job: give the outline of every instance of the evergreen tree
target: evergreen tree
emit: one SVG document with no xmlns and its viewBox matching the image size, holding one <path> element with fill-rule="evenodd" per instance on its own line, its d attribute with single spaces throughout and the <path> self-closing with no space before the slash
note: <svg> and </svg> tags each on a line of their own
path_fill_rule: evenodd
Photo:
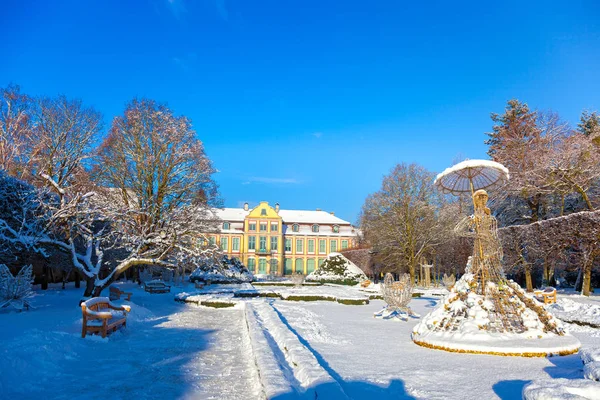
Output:
<svg viewBox="0 0 600 400">
<path fill-rule="evenodd" d="M 491 132 L 486 133 L 490 138 L 484 142 L 489 146 L 488 154 L 494 161 L 500 161 L 496 158 L 500 157 L 502 152 L 518 142 L 523 142 L 536 137 L 539 137 L 540 131 L 537 126 L 537 112 L 530 110 L 527 104 L 516 99 L 512 99 L 508 101 L 504 114 L 491 113 L 491 118 L 494 124 Z"/>
<path fill-rule="evenodd" d="M 588 111 L 583 111 L 578 126 L 578 131 L 586 136 L 591 138 L 593 143 L 597 146 L 600 146 L 600 114 L 595 111 L 590 112 Z"/>
</svg>

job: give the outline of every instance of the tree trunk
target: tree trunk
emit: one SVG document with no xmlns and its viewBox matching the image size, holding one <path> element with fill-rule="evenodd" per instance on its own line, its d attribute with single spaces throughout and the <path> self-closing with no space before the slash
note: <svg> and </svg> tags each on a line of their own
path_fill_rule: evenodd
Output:
<svg viewBox="0 0 600 400">
<path fill-rule="evenodd" d="M 41 284 L 41 290 L 47 290 L 48 288 L 48 269 L 47 265 L 44 265 L 42 269 Z"/>
<path fill-rule="evenodd" d="M 409 267 L 409 271 L 411 282 L 411 284 L 415 285 L 415 280 L 416 276 L 415 271 L 415 267 L 412 262 L 411 264 L 410 262 Z"/>
<path fill-rule="evenodd" d="M 591 290 L 591 278 L 593 261 L 593 257 L 590 257 L 584 265 L 583 268 L 582 294 L 582 295 L 586 296 L 590 296 Z"/>
<path fill-rule="evenodd" d="M 590 211 L 594 211 L 594 208 L 589 197 L 585 191 L 581 186 L 577 185 L 575 185 L 575 188 L 578 193 L 582 196 L 582 198 L 586 204 L 586 205 Z"/>
<path fill-rule="evenodd" d="M 533 198 L 527 199 L 527 203 L 530 209 L 531 213 L 531 223 L 537 222 L 539 219 L 540 200 L 541 194 L 537 194 L 532 197 Z"/>
<path fill-rule="evenodd" d="M 583 266 L 581 266 L 578 271 L 578 274 L 575 285 L 575 291 L 582 291 L 582 281 L 583 273 L 582 275 Z"/>
<path fill-rule="evenodd" d="M 530 293 L 533 292 L 532 278 L 531 273 L 531 268 L 529 264 L 525 264 L 525 273 L 526 287 L 526 291 Z"/>
<path fill-rule="evenodd" d="M 75 275 L 75 288 L 80 288 L 81 286 L 81 277 L 78 271 L 76 270 L 74 271 Z"/>
<path fill-rule="evenodd" d="M 95 278 L 87 278 L 86 281 L 86 288 L 84 292 L 84 297 L 92 297 L 92 296 L 94 289 Z"/>
<path fill-rule="evenodd" d="M 106 280 L 106 281 L 103 285 L 99 286 L 94 285 L 92 296 L 93 297 L 99 297 L 101 294 L 102 290 L 106 289 L 108 287 L 120 277 L 120 273 L 116 272 Z M 127 270 L 120 272 L 123 273 Z"/>
</svg>

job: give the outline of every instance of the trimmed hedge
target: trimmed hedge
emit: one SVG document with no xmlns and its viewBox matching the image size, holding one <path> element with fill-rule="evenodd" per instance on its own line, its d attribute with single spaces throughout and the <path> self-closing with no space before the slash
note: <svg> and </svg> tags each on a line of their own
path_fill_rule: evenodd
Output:
<svg viewBox="0 0 600 400">
<path fill-rule="evenodd" d="M 272 292 L 235 292 L 233 297 L 242 298 L 253 298 L 260 297 L 273 298 L 277 298 L 281 299 L 282 297 L 280 294 Z"/>
</svg>

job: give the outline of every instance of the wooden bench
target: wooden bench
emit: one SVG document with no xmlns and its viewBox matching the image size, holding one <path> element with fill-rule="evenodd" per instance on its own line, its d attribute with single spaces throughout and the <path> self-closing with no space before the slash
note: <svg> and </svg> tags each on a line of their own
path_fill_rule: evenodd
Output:
<svg viewBox="0 0 600 400">
<path fill-rule="evenodd" d="M 543 290 L 535 290 L 534 293 L 534 297 L 536 297 L 539 301 L 543 301 L 545 305 L 546 304 L 549 304 L 556 303 L 557 299 L 557 294 L 556 289 L 551 287 L 548 287 Z"/>
<path fill-rule="evenodd" d="M 149 281 L 144 284 L 144 288 L 146 292 L 153 293 L 163 293 L 170 292 L 170 286 L 161 281 Z"/>
<path fill-rule="evenodd" d="M 96 297 L 81 303 L 83 319 L 82 330 L 82 338 L 85 338 L 87 333 L 100 333 L 104 339 L 109 332 L 115 331 L 119 326 L 126 326 L 126 313 L 130 311 L 131 307 L 127 305 L 119 306 L 111 303 L 109 299 L 105 297 Z"/>
<path fill-rule="evenodd" d="M 122 291 L 118 288 L 115 286 L 110 286 L 109 288 L 110 292 L 109 299 L 112 300 L 120 300 L 121 295 L 122 296 L 126 296 L 128 297 L 124 300 L 130 301 L 131 299 L 132 293 L 130 292 L 126 292 Z"/>
</svg>

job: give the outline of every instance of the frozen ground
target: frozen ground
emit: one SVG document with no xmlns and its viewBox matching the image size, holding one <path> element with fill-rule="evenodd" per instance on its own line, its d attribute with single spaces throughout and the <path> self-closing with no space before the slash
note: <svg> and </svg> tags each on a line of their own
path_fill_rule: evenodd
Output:
<svg viewBox="0 0 600 400">
<path fill-rule="evenodd" d="M 458 354 L 422 348 L 412 343 L 410 333 L 418 318 L 404 322 L 375 319 L 372 314 L 383 307 L 383 301 L 373 299 L 369 305 L 353 306 L 330 302 L 296 302 L 265 298 L 241 300 L 234 308 L 214 309 L 179 303 L 172 300 L 178 291 L 194 292 L 191 285 L 169 294 L 148 294 L 131 284 L 123 284 L 134 292 L 127 328 L 104 339 L 96 337 L 80 338 L 81 312 L 77 305 L 82 289 L 36 291 L 33 311 L 0 315 L 0 397 L 10 399 L 48 398 L 63 399 L 137 398 L 258 399 L 267 397 L 278 400 L 300 398 L 351 399 L 463 399 L 520 398 L 524 385 L 534 380 L 552 378 L 583 379 L 583 366 L 579 355 L 547 358 L 529 358 Z M 351 298 L 368 294 L 354 288 L 340 287 L 273 288 L 257 287 L 257 290 L 278 290 L 287 292 L 324 293 Z M 568 323 L 569 330 L 582 342 L 583 348 L 600 347 L 600 329 Z M 439 297 L 426 296 L 412 301 L 411 307 L 423 316 L 439 302 Z M 580 300 L 587 304 L 596 304 L 597 298 Z M 569 300 L 580 301 L 578 296 L 569 296 Z"/>
</svg>

